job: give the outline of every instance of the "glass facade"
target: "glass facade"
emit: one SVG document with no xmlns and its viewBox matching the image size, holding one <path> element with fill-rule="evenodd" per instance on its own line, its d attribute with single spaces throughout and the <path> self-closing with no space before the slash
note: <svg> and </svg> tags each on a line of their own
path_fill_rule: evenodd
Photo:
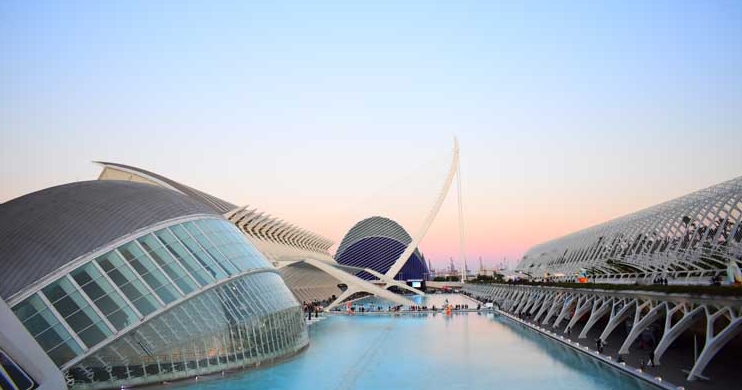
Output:
<svg viewBox="0 0 742 390">
<path fill-rule="evenodd" d="M 147 324 L 91 354 L 67 370 L 70 384 L 88 385 L 98 383 L 107 384 L 132 384 L 176 379 L 226 370 L 252 367 L 259 363 L 279 358 L 299 350 L 308 343 L 303 316 L 292 294 L 285 286 L 280 276 L 273 271 L 260 271 L 241 277 L 198 295 L 147 322 Z"/>
<path fill-rule="evenodd" d="M 70 384 L 105 382 L 109 388 L 112 382 L 119 381 L 123 384 L 147 383 L 151 375 L 188 375 L 207 372 L 209 368 L 259 361 L 282 355 L 306 344 L 306 334 L 299 304 L 265 258 L 226 220 L 208 218 L 181 223 L 140 236 L 104 254 L 94 258 L 48 284 L 13 307 L 13 311 L 55 363 L 67 373 Z M 236 275 L 242 275 L 220 286 L 201 291 Z M 167 361 L 170 366 L 163 368 L 162 363 Z"/>
</svg>

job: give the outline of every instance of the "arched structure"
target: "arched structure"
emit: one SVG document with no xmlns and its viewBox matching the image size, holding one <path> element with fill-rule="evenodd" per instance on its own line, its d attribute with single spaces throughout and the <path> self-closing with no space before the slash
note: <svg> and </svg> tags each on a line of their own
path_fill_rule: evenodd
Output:
<svg viewBox="0 0 742 390">
<path fill-rule="evenodd" d="M 178 192 L 148 184 L 122 181 L 92 181 L 73 183 L 38 191 L 0 205 L 0 272 L 5 275 L 0 294 L 26 329 L 66 377 L 68 387 L 89 389 L 119 387 L 154 383 L 252 365 L 295 353 L 308 343 L 301 307 L 267 259 L 228 221 L 211 207 Z"/>
<path fill-rule="evenodd" d="M 392 278 L 397 275 L 405 264 L 405 260 L 414 252 L 432 224 L 440 209 L 447 195 L 454 178 L 459 172 L 459 147 L 458 140 L 454 137 L 454 147 L 451 165 L 445 179 L 442 187 L 435 200 L 431 209 L 419 229 L 406 248 L 392 266 L 385 274 L 386 278 Z M 463 217 L 459 215 L 460 220 L 461 244 L 462 250 L 461 254 L 463 262 Z M 459 203 L 459 213 L 461 213 L 461 204 Z M 459 201 L 460 203 L 460 190 L 459 192 Z M 386 287 L 391 287 L 391 283 Z"/>
<path fill-rule="evenodd" d="M 536 246 L 528 250 L 516 269 L 535 277 L 554 276 L 563 280 L 569 279 L 582 270 L 586 270 L 595 281 L 631 283 L 660 276 L 669 277 L 671 283 L 707 283 L 711 277 L 724 274 L 729 264 L 734 262 L 741 263 L 742 252 L 742 176 L 687 195 L 568 235 Z"/>
<path fill-rule="evenodd" d="M 410 291 L 419 295 L 425 295 L 422 291 L 411 287 L 394 279 L 400 272 L 417 249 L 420 242 L 424 237 L 438 213 L 447 195 L 454 178 L 459 176 L 459 147 L 458 140 L 454 137 L 454 149 L 451 164 L 442 186 L 431 208 L 422 224 L 405 248 L 384 274 L 369 268 L 364 268 L 365 272 L 374 276 L 387 289 L 393 286 Z M 461 252 L 461 261 L 465 263 L 463 247 L 464 240 L 463 235 L 463 217 L 461 214 L 460 184 L 459 187 L 459 221 Z M 344 299 L 358 291 L 353 289 L 347 289 L 331 306 L 337 305 Z"/>
<path fill-rule="evenodd" d="M 392 220 L 384 217 L 375 216 L 360 221 L 351 228 L 340 243 L 335 255 L 335 259 L 339 264 L 361 268 L 369 268 L 381 274 L 386 274 L 411 242 L 413 238 L 399 224 Z M 416 247 L 410 256 L 406 260 L 398 273 L 392 276 L 395 280 L 405 281 L 411 279 L 427 279 L 429 274 L 427 264 L 423 256 Z M 367 280 L 376 280 L 377 277 L 365 271 L 361 271 L 356 275 Z"/>
</svg>

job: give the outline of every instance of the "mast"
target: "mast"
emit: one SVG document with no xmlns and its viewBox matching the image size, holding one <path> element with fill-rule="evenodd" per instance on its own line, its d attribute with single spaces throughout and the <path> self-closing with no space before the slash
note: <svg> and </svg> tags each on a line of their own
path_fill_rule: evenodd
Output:
<svg viewBox="0 0 742 390">
<path fill-rule="evenodd" d="M 460 260 L 463 264 L 464 277 L 462 278 L 462 282 L 465 282 L 466 278 L 467 267 L 465 255 L 464 238 L 464 224 L 463 213 L 461 180 L 460 165 L 460 160 L 456 167 L 457 187 L 458 211 L 459 222 L 460 244 Z M 455 137 L 456 153 L 458 153 L 458 141 Z"/>
</svg>

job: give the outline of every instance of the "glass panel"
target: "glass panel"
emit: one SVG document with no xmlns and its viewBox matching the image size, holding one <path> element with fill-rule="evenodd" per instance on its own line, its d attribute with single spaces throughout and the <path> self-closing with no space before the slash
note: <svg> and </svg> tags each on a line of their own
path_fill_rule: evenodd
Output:
<svg viewBox="0 0 742 390">
<path fill-rule="evenodd" d="M 198 226 L 208 237 L 212 238 L 212 240 L 217 246 L 221 247 L 221 246 L 229 243 L 229 237 L 226 236 L 223 231 L 219 225 L 219 221 L 212 219 L 202 220 L 196 221 Z"/>
<path fill-rule="evenodd" d="M 201 266 L 205 268 L 216 280 L 226 279 L 227 275 L 223 269 L 215 263 L 215 260 L 192 238 L 190 236 L 182 226 L 178 225 L 170 228 L 196 259 L 197 259 Z"/>
<path fill-rule="evenodd" d="M 116 251 L 112 251 L 95 260 L 139 311 L 144 316 L 150 314 L 162 306 L 152 295 L 126 264 L 121 256 Z"/>
<path fill-rule="evenodd" d="M 185 225 L 193 236 L 210 255 L 226 270 L 229 275 L 234 275 L 240 271 L 216 248 L 215 244 L 204 235 L 192 221 L 185 224 Z"/>
<path fill-rule="evenodd" d="M 253 245 L 247 241 L 242 233 L 229 222 L 213 219 L 197 221 L 199 227 L 207 231 L 206 235 L 212 242 L 216 243 L 219 250 L 234 264 L 240 269 L 244 270 L 262 268 L 270 268 L 271 266 L 265 257 L 255 249 Z"/>
<path fill-rule="evenodd" d="M 82 352 L 82 348 L 77 344 L 65 328 L 49 310 L 39 296 L 35 294 L 13 307 L 13 310 L 27 329 L 34 337 L 42 348 L 48 352 L 56 348 L 58 351 L 54 354 L 50 356 L 58 366 L 65 363 L 73 358 Z"/>
<path fill-rule="evenodd" d="M 175 237 L 167 228 L 162 230 L 155 233 L 155 234 L 165 245 L 170 254 L 174 256 L 178 261 L 180 265 L 184 267 L 195 280 L 202 286 L 210 283 L 214 279 L 199 263 L 184 246 Z"/>
<path fill-rule="evenodd" d="M 66 363 L 82 353 L 82 349 L 73 338 L 68 338 L 67 340 L 60 344 L 56 347 L 48 351 L 47 350 L 47 354 L 58 367 Z M 61 331 L 68 335 L 65 329 Z M 59 327 L 61 328 L 61 324 Z"/>
<path fill-rule="evenodd" d="M 185 294 L 189 294 L 197 288 L 196 284 L 188 276 L 186 272 L 162 245 L 153 234 L 137 239 L 150 256 L 165 272 L 181 290 Z"/>
<path fill-rule="evenodd" d="M 17 305 L 13 308 L 15 314 L 28 330 L 31 335 L 35 336 L 48 329 L 58 322 L 55 317 L 48 309 L 44 302 L 35 294 L 34 294 Z"/>
<path fill-rule="evenodd" d="M 134 242 L 123 245 L 118 248 L 120 252 L 133 268 L 159 297 L 167 304 L 174 301 L 180 295 L 172 286 L 164 275 Z"/>
<path fill-rule="evenodd" d="M 139 318 L 120 295 L 102 275 L 98 269 L 90 263 L 89 263 L 71 272 L 71 275 L 83 290 L 117 330 L 121 330 L 128 326 L 137 322 Z"/>
<path fill-rule="evenodd" d="M 35 337 L 37 341 L 42 347 L 45 350 L 50 350 L 54 348 L 65 341 L 66 338 L 71 338 L 71 336 L 64 326 L 56 320 L 53 326 L 49 328 L 45 331 L 39 334 Z"/>
<path fill-rule="evenodd" d="M 83 342 L 88 346 L 93 346 L 104 340 L 106 337 L 111 335 L 111 331 L 74 286 L 65 276 L 50 285 L 42 289 L 43 292 L 55 308 L 68 324 L 78 335 Z"/>
</svg>

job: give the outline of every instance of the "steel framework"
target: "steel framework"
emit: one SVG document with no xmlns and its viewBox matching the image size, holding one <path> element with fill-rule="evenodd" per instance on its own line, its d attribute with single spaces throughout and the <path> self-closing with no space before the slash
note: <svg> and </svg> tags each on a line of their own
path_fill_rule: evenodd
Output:
<svg viewBox="0 0 742 390">
<path fill-rule="evenodd" d="M 569 280 L 582 270 L 586 271 L 597 281 L 631 283 L 643 278 L 651 279 L 658 276 L 669 277 L 671 283 L 706 283 L 710 277 L 721 275 L 732 261 L 740 262 L 742 255 L 742 218 L 742 177 L 733 179 L 687 195 L 565 236 L 533 247 L 524 256 L 516 269 L 535 277 L 552 277 L 558 280 Z"/>
<path fill-rule="evenodd" d="M 701 379 L 703 371 L 723 346 L 742 332 L 742 301 L 733 298 L 727 299 L 693 297 L 649 292 L 629 291 L 624 292 L 529 286 L 489 285 L 466 284 L 464 290 L 471 294 L 492 300 L 498 304 L 502 310 L 518 315 L 528 313 L 533 321 L 559 329 L 564 323 L 563 334 L 579 330 L 579 338 L 586 338 L 588 332 L 602 320 L 608 319 L 599 337 L 604 343 L 619 325 L 629 322 L 630 329 L 619 350 L 618 354 L 629 354 L 632 346 L 643 331 L 656 322 L 661 323 L 662 335 L 654 350 L 655 364 L 659 364 L 668 347 L 684 332 L 694 325 L 705 323 L 706 332 L 704 346 L 688 375 L 687 380 Z M 579 321 L 586 317 L 586 321 L 580 330 Z"/>
</svg>

